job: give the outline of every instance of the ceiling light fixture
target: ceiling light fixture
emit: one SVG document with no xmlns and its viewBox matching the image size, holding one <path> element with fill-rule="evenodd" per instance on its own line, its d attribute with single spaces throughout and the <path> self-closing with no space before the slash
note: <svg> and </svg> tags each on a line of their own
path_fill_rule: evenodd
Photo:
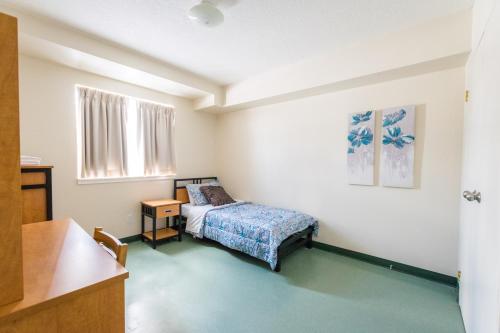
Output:
<svg viewBox="0 0 500 333">
<path fill-rule="evenodd" d="M 199 4 L 191 8 L 188 13 L 188 17 L 193 21 L 205 26 L 214 27 L 220 24 L 224 21 L 224 16 L 222 12 L 211 2 L 206 0 L 202 0 Z"/>
</svg>

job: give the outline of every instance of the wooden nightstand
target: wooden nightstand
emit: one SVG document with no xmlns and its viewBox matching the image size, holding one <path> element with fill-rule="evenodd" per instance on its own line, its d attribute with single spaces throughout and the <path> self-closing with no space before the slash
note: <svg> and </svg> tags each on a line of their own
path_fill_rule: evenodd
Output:
<svg viewBox="0 0 500 333">
<path fill-rule="evenodd" d="M 169 199 L 165 199 L 161 200 L 141 201 L 141 233 L 143 241 L 147 240 L 151 241 L 152 246 L 155 250 L 157 241 L 170 238 L 177 236 L 180 242 L 182 239 L 182 223 L 181 214 L 182 212 L 181 201 Z M 145 216 L 152 218 L 152 230 L 147 232 L 145 230 Z M 157 219 L 166 217 L 166 227 L 162 229 L 157 229 Z M 169 223 L 170 217 L 174 217 L 174 223 L 178 229 L 171 228 Z"/>
</svg>

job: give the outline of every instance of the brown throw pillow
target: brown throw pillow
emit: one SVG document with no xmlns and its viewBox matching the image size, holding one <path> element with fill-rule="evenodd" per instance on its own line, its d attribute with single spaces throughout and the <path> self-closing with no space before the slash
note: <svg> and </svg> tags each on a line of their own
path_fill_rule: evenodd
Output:
<svg viewBox="0 0 500 333">
<path fill-rule="evenodd" d="M 235 202 L 227 193 L 222 186 L 201 186 L 200 190 L 206 198 L 209 203 L 214 206 L 218 206 L 233 203 Z"/>
</svg>

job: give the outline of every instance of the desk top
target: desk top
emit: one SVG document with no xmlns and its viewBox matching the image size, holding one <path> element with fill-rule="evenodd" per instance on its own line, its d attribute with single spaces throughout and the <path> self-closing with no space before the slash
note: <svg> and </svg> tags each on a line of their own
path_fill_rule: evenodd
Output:
<svg viewBox="0 0 500 333">
<path fill-rule="evenodd" d="M 51 169 L 54 167 L 51 165 L 21 165 L 21 169 Z"/>
<path fill-rule="evenodd" d="M 128 278 L 128 271 L 115 260 L 100 246 L 72 219 L 26 224 L 22 226 L 24 290 L 24 300 L 0 306 L 0 321 L 43 308 L 66 300 L 79 294 L 91 291 L 116 281 Z"/>
</svg>

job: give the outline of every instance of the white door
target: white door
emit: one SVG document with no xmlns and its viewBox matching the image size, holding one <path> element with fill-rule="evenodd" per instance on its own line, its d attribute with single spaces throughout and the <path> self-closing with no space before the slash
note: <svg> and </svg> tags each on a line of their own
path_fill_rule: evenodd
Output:
<svg viewBox="0 0 500 333">
<path fill-rule="evenodd" d="M 467 88 L 470 92 L 470 98 L 465 107 L 464 140 L 464 157 L 462 189 L 471 191 L 476 190 L 481 191 L 481 203 L 462 199 L 460 235 L 460 269 L 462 273 L 460 289 L 460 304 L 467 333 L 500 333 L 500 274 L 500 176 L 500 11 L 500 7 L 490 6 L 489 15 L 474 15 L 475 20 L 485 17 L 484 29 L 477 29 L 478 47 L 473 49 L 466 71 Z M 476 5 L 484 4 L 484 1 L 477 1 Z"/>
</svg>

